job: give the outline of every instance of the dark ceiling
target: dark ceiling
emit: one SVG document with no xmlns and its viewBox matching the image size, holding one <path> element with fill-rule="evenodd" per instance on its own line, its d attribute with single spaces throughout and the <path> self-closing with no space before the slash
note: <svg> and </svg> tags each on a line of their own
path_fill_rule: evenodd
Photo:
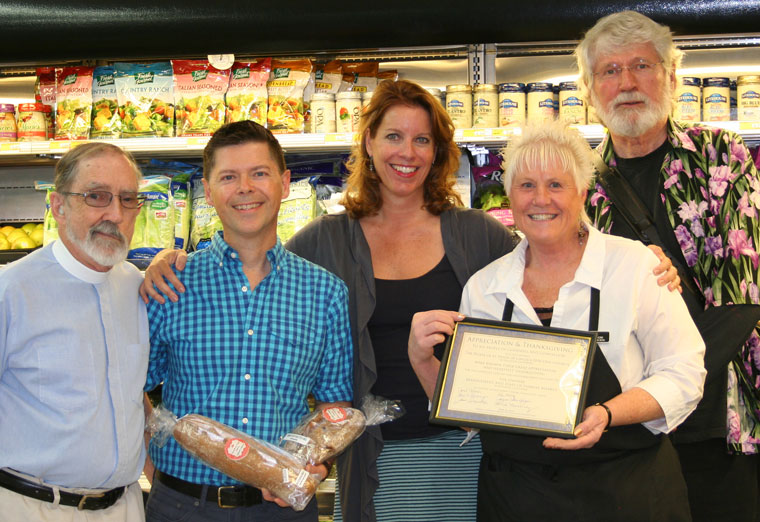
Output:
<svg viewBox="0 0 760 522">
<path fill-rule="evenodd" d="M 625 9 L 636 9 L 669 26 L 678 35 L 757 33 L 760 29 L 760 0 L 658 0 L 641 2 L 585 0 L 573 2 L 553 0 L 453 1 L 399 0 L 338 2 L 322 0 L 257 1 L 253 0 L 113 1 L 0 0 L 0 64 L 51 62 L 87 59 L 137 59 L 191 56 L 222 53 L 251 54 L 270 54 L 329 50 L 566 40 L 575 40 L 602 15 Z"/>
</svg>

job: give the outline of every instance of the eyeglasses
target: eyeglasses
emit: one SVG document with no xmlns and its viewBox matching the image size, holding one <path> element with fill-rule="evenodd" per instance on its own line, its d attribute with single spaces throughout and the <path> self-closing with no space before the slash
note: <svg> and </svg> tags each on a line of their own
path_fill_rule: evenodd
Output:
<svg viewBox="0 0 760 522">
<path fill-rule="evenodd" d="M 623 66 L 616 64 L 607 65 L 603 70 L 592 74 L 602 81 L 618 81 L 622 76 L 623 70 L 628 70 L 633 75 L 638 78 L 649 78 L 655 74 L 655 67 L 663 63 L 663 61 L 653 63 L 645 60 L 641 60 L 629 66 Z"/>
<path fill-rule="evenodd" d="M 145 200 L 145 195 L 137 193 L 128 193 L 116 195 L 106 191 L 90 191 L 82 193 L 68 192 L 62 192 L 63 195 L 78 196 L 83 197 L 85 204 L 92 207 L 101 208 L 109 206 L 115 196 L 119 199 L 123 207 L 129 209 L 137 209 L 141 207 Z"/>
</svg>

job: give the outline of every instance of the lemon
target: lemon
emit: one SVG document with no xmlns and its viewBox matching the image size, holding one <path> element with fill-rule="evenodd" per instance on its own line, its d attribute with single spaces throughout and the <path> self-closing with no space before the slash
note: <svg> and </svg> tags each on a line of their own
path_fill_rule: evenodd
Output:
<svg viewBox="0 0 760 522">
<path fill-rule="evenodd" d="M 6 237 L 12 232 L 16 230 L 16 228 L 10 225 L 7 225 L 0 228 L 0 232 L 2 232 Z"/>
<path fill-rule="evenodd" d="M 32 239 L 25 235 L 25 237 L 20 237 L 15 240 L 11 241 L 11 249 L 31 249 L 37 247 Z"/>
<path fill-rule="evenodd" d="M 36 245 L 37 246 L 41 246 L 43 242 L 44 232 L 45 231 L 41 228 L 35 228 L 29 235 L 30 239 L 32 239 Z"/>
<path fill-rule="evenodd" d="M 6 239 L 4 235 L 0 234 L 0 250 L 7 250 L 11 248 L 11 246 L 10 242 Z"/>
<path fill-rule="evenodd" d="M 14 230 L 7 234 L 6 235 L 6 239 L 12 243 L 17 239 L 22 238 L 27 238 L 28 240 L 28 235 L 24 230 L 20 229 L 14 229 Z"/>
<path fill-rule="evenodd" d="M 35 223 L 26 223 L 20 228 L 23 230 L 28 234 L 32 234 L 30 233 L 36 228 L 37 224 Z"/>
</svg>

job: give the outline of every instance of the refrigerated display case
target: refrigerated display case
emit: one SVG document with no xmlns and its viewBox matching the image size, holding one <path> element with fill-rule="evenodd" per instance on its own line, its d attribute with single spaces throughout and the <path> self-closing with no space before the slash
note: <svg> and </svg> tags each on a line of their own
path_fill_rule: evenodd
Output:
<svg viewBox="0 0 760 522">
<path fill-rule="evenodd" d="M 591 2 L 579 9 L 559 13 L 551 2 L 541 1 L 530 3 L 505 2 L 496 7 L 490 3 L 394 3 L 381 9 L 358 5 L 336 7 L 298 1 L 287 10 L 302 13 L 298 27 L 280 18 L 271 6 L 249 6 L 258 13 L 240 12 L 241 7 L 225 1 L 213 8 L 194 1 L 185 5 L 186 11 L 146 5 L 120 8 L 107 2 L 97 17 L 85 2 L 72 2 L 67 11 L 52 2 L 29 5 L 33 12 L 50 11 L 44 22 L 34 26 L 20 14 L 10 17 L 0 38 L 0 103 L 32 101 L 35 65 L 98 64 L 120 60 L 150 61 L 184 57 L 204 58 L 210 53 L 234 53 L 237 58 L 306 56 L 325 62 L 331 59 L 380 62 L 380 70 L 397 70 L 400 78 L 413 80 L 426 87 L 444 89 L 447 84 L 560 81 L 576 76 L 572 50 L 583 29 L 601 15 L 627 6 L 619 2 Z M 699 13 L 680 2 L 660 2 L 660 12 L 646 13 L 670 25 L 679 34 L 678 45 L 687 52 L 683 68 L 716 71 L 718 67 L 733 66 L 730 76 L 760 72 L 760 33 L 751 32 L 760 26 L 760 2 L 707 2 Z M 37 190 L 38 182 L 52 182 L 54 161 L 78 142 L 48 141 L 0 143 L 0 224 L 43 220 L 44 193 Z M 198 161 L 208 138 L 191 137 L 112 140 L 140 158 L 180 158 Z M 348 153 L 355 139 L 351 133 L 278 135 L 286 154 Z M 460 145 L 478 145 L 494 150 L 504 145 L 513 131 L 504 128 L 458 129 L 455 138 Z M 760 123 L 727 122 L 719 124 L 742 135 L 751 147 L 760 145 Z M 598 125 L 585 125 L 581 130 L 592 145 L 600 141 L 605 131 Z M 328 482 L 321 495 L 330 495 Z M 76 33 L 89 35 L 85 43 Z M 125 22 L 118 13 L 127 12 Z M 208 38 L 194 37 L 209 32 Z M 251 30 L 261 25 L 265 31 Z"/>
</svg>

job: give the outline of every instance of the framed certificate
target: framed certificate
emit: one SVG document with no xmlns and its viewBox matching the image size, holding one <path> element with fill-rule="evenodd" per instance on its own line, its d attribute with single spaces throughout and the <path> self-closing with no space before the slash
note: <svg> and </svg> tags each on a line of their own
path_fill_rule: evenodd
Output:
<svg viewBox="0 0 760 522">
<path fill-rule="evenodd" d="M 468 318 L 457 323 L 454 332 L 448 339 L 435 390 L 430 418 L 433 423 L 565 438 L 572 438 L 576 426 L 581 420 L 591 366 L 596 347 L 596 332 L 589 332 Z"/>
</svg>

